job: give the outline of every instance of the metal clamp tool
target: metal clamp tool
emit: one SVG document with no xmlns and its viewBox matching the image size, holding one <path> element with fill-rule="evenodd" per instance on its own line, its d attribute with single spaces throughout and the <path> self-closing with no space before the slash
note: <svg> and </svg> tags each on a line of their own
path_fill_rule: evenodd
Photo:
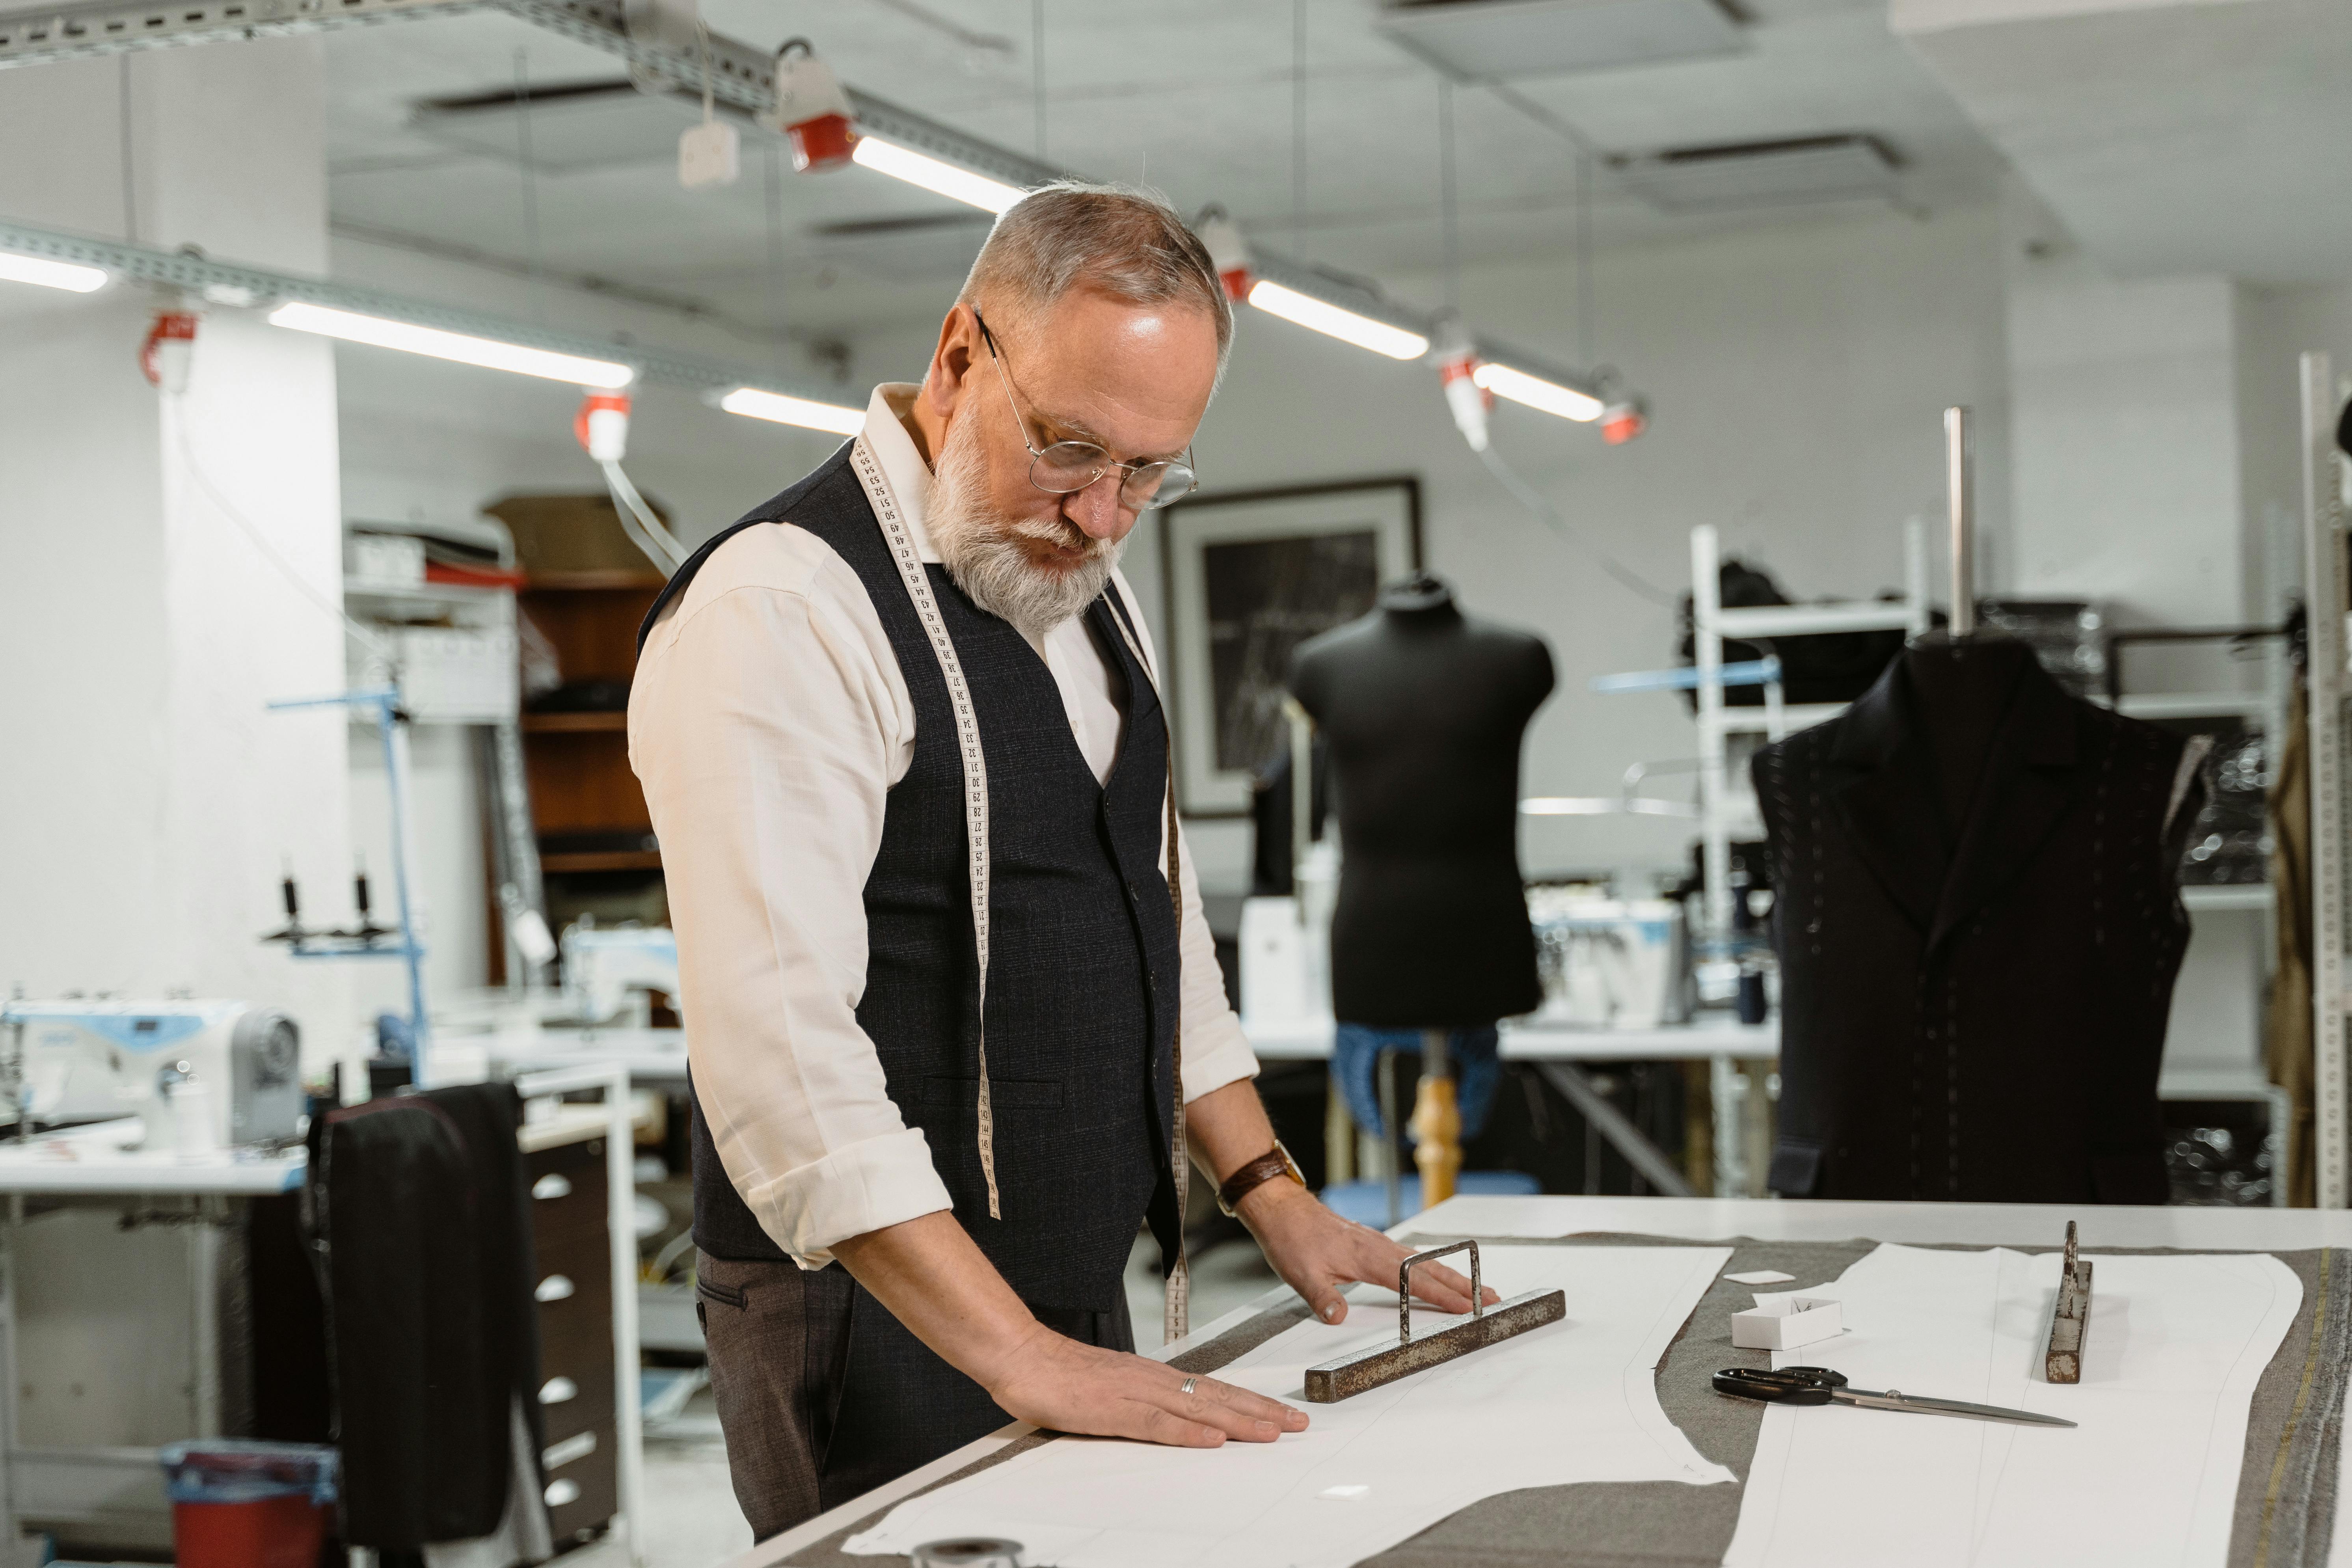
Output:
<svg viewBox="0 0 2352 1568">
<path fill-rule="evenodd" d="M 2068 1221 L 2058 1289 L 2045 1359 L 2045 1381 L 2053 1384 L 2079 1384 L 2092 1298 L 2093 1263 L 2079 1257 L 2077 1223 Z"/>
<path fill-rule="evenodd" d="M 1310 1403 L 1333 1403 L 1565 1318 L 1565 1296 L 1560 1289 L 1528 1292 L 1505 1300 L 1489 1309 L 1483 1306 L 1478 1242 L 1466 1240 L 1409 1256 L 1400 1263 L 1399 1343 L 1338 1358 L 1309 1368 L 1305 1374 L 1304 1397 Z M 1472 1310 L 1469 1317 L 1415 1341 L 1411 1324 L 1411 1276 L 1415 1266 L 1466 1250 L 1470 1256 Z"/>
</svg>

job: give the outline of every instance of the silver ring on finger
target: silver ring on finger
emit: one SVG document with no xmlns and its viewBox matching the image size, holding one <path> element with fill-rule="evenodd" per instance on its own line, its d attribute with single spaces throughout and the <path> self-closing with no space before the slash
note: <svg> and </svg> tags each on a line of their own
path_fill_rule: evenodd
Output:
<svg viewBox="0 0 2352 1568">
<path fill-rule="evenodd" d="M 1180 1388 L 1180 1394 L 1187 1396 L 1191 1396 L 1196 1392 L 1198 1382 L 1197 1376 L 1187 1376 Z"/>
</svg>

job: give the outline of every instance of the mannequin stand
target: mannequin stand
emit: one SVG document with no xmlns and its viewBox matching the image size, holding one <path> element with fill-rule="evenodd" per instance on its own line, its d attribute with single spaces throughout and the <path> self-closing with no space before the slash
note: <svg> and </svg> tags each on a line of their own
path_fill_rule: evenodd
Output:
<svg viewBox="0 0 2352 1568">
<path fill-rule="evenodd" d="M 1416 1141 L 1415 1159 L 1421 1173 L 1423 1207 L 1433 1206 L 1454 1196 L 1463 1157 L 1460 1145 L 1461 1121 L 1448 1060 L 1448 1030 L 1441 1028 L 1423 1030 L 1423 1072 L 1419 1080 L 1415 1106 L 1410 1125 Z"/>
</svg>

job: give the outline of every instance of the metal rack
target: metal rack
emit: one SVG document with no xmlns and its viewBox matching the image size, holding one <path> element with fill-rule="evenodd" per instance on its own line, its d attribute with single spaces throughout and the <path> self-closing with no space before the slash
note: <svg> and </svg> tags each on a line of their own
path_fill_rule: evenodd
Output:
<svg viewBox="0 0 2352 1568">
<path fill-rule="evenodd" d="M 1843 704 L 1787 705 L 1778 700 L 1779 687 L 1768 687 L 1768 700 L 1761 706 L 1733 708 L 1725 703 L 1724 641 L 1757 641 L 1826 633 L 1901 629 L 1910 637 L 1925 634 L 1930 624 L 1924 531 L 1916 517 L 1905 528 L 1905 595 L 1901 600 L 1726 608 L 1720 604 L 1720 542 L 1714 525 L 1699 525 L 1692 530 L 1693 621 L 1699 752 L 1700 822 L 1706 935 L 1719 939 L 1730 927 L 1730 845 L 1736 828 L 1755 814 L 1747 791 L 1733 791 L 1727 770 L 1729 737 L 1735 731 L 1762 731 L 1772 742 L 1842 712 Z"/>
<path fill-rule="evenodd" d="M 2309 352 L 2301 357 L 2301 426 L 2305 557 L 2305 589 L 2308 642 L 2308 739 L 2311 824 L 2315 1202 L 2322 1209 L 2352 1206 L 2352 1182 L 2347 1182 L 2346 1052 L 2347 886 L 2347 645 L 2345 617 L 2352 588 L 2347 583 L 2341 463 L 2333 442 L 2337 395 L 2330 355 Z"/>
</svg>

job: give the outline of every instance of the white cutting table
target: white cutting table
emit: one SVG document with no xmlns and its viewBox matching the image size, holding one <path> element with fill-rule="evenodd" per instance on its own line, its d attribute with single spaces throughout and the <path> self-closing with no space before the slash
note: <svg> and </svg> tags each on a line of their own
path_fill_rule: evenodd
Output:
<svg viewBox="0 0 2352 1568">
<path fill-rule="evenodd" d="M 1530 1063 L 1646 1181 L 1662 1193 L 1686 1193 L 1690 1188 L 1678 1164 L 1597 1090 L 1581 1069 L 1582 1064 L 1664 1061 L 1707 1063 L 1713 1122 L 1714 1190 L 1720 1193 L 1759 1193 L 1771 1138 L 1768 1081 L 1779 1057 L 1779 1022 L 1745 1026 L 1718 1015 L 1696 1023 L 1640 1028 L 1581 1027 L 1537 1020 L 1507 1020 L 1498 1026 L 1503 1059 Z M 1276 1021 L 1244 1017 L 1244 1029 L 1261 1061 L 1326 1060 L 1333 1054 L 1337 1025 L 1325 1016 Z"/>
<path fill-rule="evenodd" d="M 1438 1238 L 1495 1234 L 1492 1226 L 1506 1225 L 1517 1234 L 1632 1233 L 1711 1242 L 1741 1237 L 1763 1240 L 1870 1240 L 1917 1244 L 2045 1247 L 2063 1236 L 2066 1221 L 2095 1220 L 2096 1247 L 2256 1250 L 2289 1250 L 2352 1245 L 2352 1211 L 1946 1204 L 1835 1202 L 1700 1198 L 1538 1196 L 1457 1198 L 1399 1224 L 1391 1235 Z M 905 1499 L 1035 1430 L 1016 1422 L 721 1563 L 717 1568 L 776 1568 L 800 1551 Z M 1155 1359 L 1168 1360 L 1292 1299 L 1288 1286 L 1277 1286 L 1169 1346 L 1143 1352 Z"/>
<path fill-rule="evenodd" d="M 564 1070 L 610 1064 L 623 1068 L 633 1085 L 682 1090 L 688 1080 L 688 1057 L 685 1031 L 676 1028 L 615 1026 L 583 1029 L 574 1026 L 530 1030 L 502 1030 L 481 1035 L 451 1034 L 455 1037 L 485 1047 L 494 1068 L 511 1073 Z"/>
</svg>

